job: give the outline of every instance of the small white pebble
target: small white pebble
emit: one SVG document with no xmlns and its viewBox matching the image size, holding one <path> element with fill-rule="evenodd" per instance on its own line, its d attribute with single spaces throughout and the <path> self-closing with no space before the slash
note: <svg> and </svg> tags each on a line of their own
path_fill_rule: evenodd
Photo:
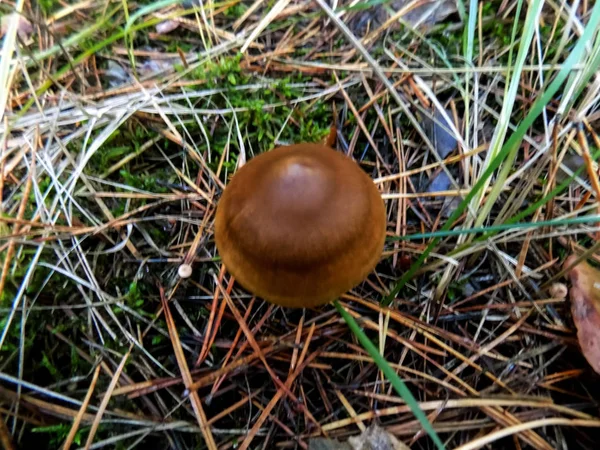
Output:
<svg viewBox="0 0 600 450">
<path fill-rule="evenodd" d="M 178 271 L 178 275 L 182 278 L 189 278 L 192 274 L 192 269 L 191 265 L 187 264 L 183 264 L 179 266 Z"/>
<path fill-rule="evenodd" d="M 562 283 L 555 283 L 550 287 L 549 292 L 552 298 L 561 299 L 562 299 L 566 298 L 568 293 L 568 289 L 566 285 Z"/>
</svg>

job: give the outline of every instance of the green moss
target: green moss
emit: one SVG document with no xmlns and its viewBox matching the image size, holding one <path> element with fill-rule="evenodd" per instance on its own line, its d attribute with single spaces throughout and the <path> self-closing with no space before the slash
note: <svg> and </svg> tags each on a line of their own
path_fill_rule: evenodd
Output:
<svg viewBox="0 0 600 450">
<path fill-rule="evenodd" d="M 61 2 L 57 0 L 39 0 L 39 5 L 44 13 L 49 14 L 53 12 L 61 6 Z"/>
<path fill-rule="evenodd" d="M 224 16 L 228 18 L 235 19 L 242 17 L 245 12 L 247 11 L 248 7 L 248 6 L 242 3 L 238 3 L 228 8 L 223 12 Z"/>
<path fill-rule="evenodd" d="M 70 432 L 71 425 L 67 423 L 61 424 L 38 427 L 36 427 L 31 430 L 33 433 L 46 435 L 48 446 L 48 448 L 59 448 Z M 78 446 L 82 444 L 83 438 L 89 431 L 89 427 L 83 426 L 78 429 L 72 442 Z"/>
<path fill-rule="evenodd" d="M 237 123 L 242 134 L 246 148 L 250 147 L 259 154 L 276 146 L 275 140 L 277 136 L 284 142 L 318 141 L 327 135 L 333 119 L 329 105 L 321 102 L 293 105 L 287 102 L 306 95 L 305 88 L 293 85 L 310 82 L 311 78 L 299 74 L 271 80 L 266 88 L 244 89 L 245 86 L 265 83 L 264 79 L 258 77 L 241 67 L 241 54 L 222 57 L 203 64 L 187 75 L 189 79 L 203 80 L 207 88 L 218 89 L 225 89 L 225 93 L 215 95 L 210 98 L 210 108 L 227 110 L 233 108 L 243 110 L 236 113 Z M 224 163 L 224 168 L 230 171 L 234 169 L 240 148 L 238 139 L 231 139 L 229 127 L 219 126 L 214 129 L 211 136 L 210 149 L 219 156 L 229 145 L 229 158 Z M 209 149 L 195 122 L 191 122 L 186 127 L 189 132 L 199 140 L 195 143 L 202 153 Z M 215 170 L 218 164 L 219 158 L 213 158 L 211 169 Z M 290 115 L 293 120 L 285 121 Z"/>
</svg>

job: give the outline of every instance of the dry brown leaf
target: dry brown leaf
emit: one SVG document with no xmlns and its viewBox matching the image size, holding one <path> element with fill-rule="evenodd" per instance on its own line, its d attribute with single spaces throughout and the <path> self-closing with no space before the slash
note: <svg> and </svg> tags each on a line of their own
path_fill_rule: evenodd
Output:
<svg viewBox="0 0 600 450">
<path fill-rule="evenodd" d="M 586 359 L 595 371 L 600 374 L 600 271 L 590 265 L 584 260 L 568 272 L 572 285 L 569 294 L 571 301 L 571 309 L 574 322 L 577 329 L 577 336 L 582 352 Z M 572 265 L 577 256 L 570 256 L 565 262 L 565 267 Z"/>
<path fill-rule="evenodd" d="M 17 31 L 18 34 L 21 39 L 26 40 L 30 36 L 33 31 L 33 26 L 26 18 L 21 16 L 19 20 Z M 0 22 L 0 37 L 3 37 L 8 29 L 9 23 L 13 16 L 10 14 L 6 14 L 1 17 Z"/>
<path fill-rule="evenodd" d="M 410 448 L 382 428 L 376 425 L 372 425 L 360 435 L 349 438 L 347 442 L 340 442 L 336 440 L 320 438 L 314 439 L 309 442 L 309 450 L 410 450 Z"/>
</svg>

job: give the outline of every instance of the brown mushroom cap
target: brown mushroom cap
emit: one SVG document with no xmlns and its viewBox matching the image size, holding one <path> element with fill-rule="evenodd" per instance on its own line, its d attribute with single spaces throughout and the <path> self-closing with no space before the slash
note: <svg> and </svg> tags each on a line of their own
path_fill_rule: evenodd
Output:
<svg viewBox="0 0 600 450">
<path fill-rule="evenodd" d="M 273 303 L 289 307 L 312 307 L 329 302 L 359 284 L 373 270 L 381 255 L 385 239 L 386 217 L 383 201 L 378 190 L 368 175 L 348 157 L 321 144 L 299 144 L 278 148 L 255 157 L 237 172 L 225 190 L 217 206 L 215 226 L 215 240 L 223 262 L 230 273 L 249 291 Z"/>
</svg>

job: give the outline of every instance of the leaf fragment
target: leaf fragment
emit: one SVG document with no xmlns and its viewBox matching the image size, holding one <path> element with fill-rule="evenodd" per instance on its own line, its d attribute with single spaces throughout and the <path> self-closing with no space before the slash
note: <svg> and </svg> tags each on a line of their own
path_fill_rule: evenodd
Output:
<svg viewBox="0 0 600 450">
<path fill-rule="evenodd" d="M 600 271 L 583 260 L 568 272 L 572 286 L 569 292 L 573 320 L 577 329 L 577 336 L 583 355 L 595 371 L 600 375 Z M 570 256 L 565 262 L 565 267 L 572 265 L 577 256 Z"/>
</svg>

